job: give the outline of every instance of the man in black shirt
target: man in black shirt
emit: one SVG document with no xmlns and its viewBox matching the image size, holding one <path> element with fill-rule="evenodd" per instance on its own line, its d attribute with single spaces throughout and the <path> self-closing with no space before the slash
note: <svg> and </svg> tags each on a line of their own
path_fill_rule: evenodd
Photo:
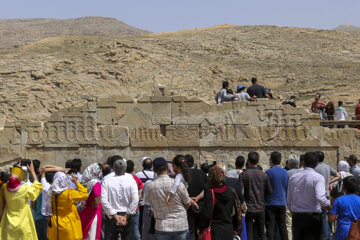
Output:
<svg viewBox="0 0 360 240">
<path fill-rule="evenodd" d="M 295 104 L 296 98 L 295 96 L 291 96 L 289 101 L 287 101 L 283 102 L 283 105 L 289 105 L 296 108 L 296 102 Z"/>
<path fill-rule="evenodd" d="M 256 98 L 266 98 L 271 99 L 269 95 L 268 93 L 267 95 L 265 88 L 261 85 L 257 84 L 257 78 L 252 78 L 251 81 L 253 85 L 251 86 L 247 89 L 247 93 L 252 97 L 256 96 Z"/>
<path fill-rule="evenodd" d="M 186 162 L 189 168 L 190 176 L 190 181 L 188 184 L 188 191 L 189 197 L 194 197 L 198 196 L 201 192 L 203 192 L 206 187 L 207 179 L 206 174 L 202 171 L 198 169 L 195 168 L 194 163 L 194 159 L 192 155 L 188 154 L 186 155 L 185 156 Z M 190 237 L 189 239 L 193 240 L 198 239 L 198 237 L 196 233 L 196 229 L 198 228 L 199 216 L 199 214 L 192 209 L 194 208 L 189 208 L 187 211 L 188 221 L 190 233 Z M 203 204 L 201 200 L 200 201 L 196 203 L 198 203 L 200 210 Z"/>
</svg>

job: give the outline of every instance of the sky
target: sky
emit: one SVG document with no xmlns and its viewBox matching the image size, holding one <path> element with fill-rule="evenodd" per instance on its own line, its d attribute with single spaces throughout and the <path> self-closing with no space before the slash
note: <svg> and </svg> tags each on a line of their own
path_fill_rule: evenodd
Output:
<svg viewBox="0 0 360 240">
<path fill-rule="evenodd" d="M 64 19 L 91 16 L 113 17 L 133 26 L 155 32 L 170 32 L 179 30 L 206 27 L 223 24 L 248 25 L 269 25 L 299 27 L 306 27 L 322 29 L 332 29 L 341 24 L 350 24 L 360 27 L 360 0 L 125 0 L 4 0 L 0 0 L 0 19 L 21 18 L 57 18 Z"/>
</svg>

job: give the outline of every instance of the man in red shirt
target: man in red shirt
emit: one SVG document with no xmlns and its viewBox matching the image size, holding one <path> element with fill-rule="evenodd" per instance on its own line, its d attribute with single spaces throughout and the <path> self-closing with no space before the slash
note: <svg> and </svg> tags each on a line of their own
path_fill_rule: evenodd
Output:
<svg viewBox="0 0 360 240">
<path fill-rule="evenodd" d="M 318 109 L 322 106 L 326 106 L 326 104 L 322 101 L 320 100 L 321 96 L 319 93 L 315 96 L 315 102 L 312 103 L 311 111 L 314 113 L 318 113 Z"/>
<path fill-rule="evenodd" d="M 126 173 L 131 174 L 136 182 L 138 187 L 139 197 L 139 199 L 141 199 L 142 191 L 144 187 L 142 181 L 136 175 L 132 174 L 134 170 L 134 162 L 131 160 L 127 160 L 126 163 L 127 164 Z M 134 240 L 140 240 L 141 238 L 139 228 L 139 216 L 140 214 L 139 209 L 139 205 L 137 208 L 136 214 L 132 217 L 133 221 L 132 221 L 128 224 L 131 224 L 131 229 L 133 232 L 133 236 L 135 236 Z"/>
<path fill-rule="evenodd" d="M 355 114 L 356 120 L 360 120 L 360 97 L 358 100 L 358 104 L 356 106 L 355 110 Z M 360 130 L 360 125 L 358 125 L 358 129 Z"/>
</svg>

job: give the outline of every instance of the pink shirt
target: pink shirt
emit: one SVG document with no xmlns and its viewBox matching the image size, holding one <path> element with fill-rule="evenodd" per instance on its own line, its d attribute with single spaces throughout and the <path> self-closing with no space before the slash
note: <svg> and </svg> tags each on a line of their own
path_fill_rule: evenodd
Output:
<svg viewBox="0 0 360 240">
<path fill-rule="evenodd" d="M 102 204 L 100 203 L 97 207 L 93 207 L 90 203 L 94 202 L 96 197 L 101 196 L 101 186 L 100 182 L 99 182 L 94 185 L 93 189 L 90 194 L 90 196 L 88 197 L 85 209 L 83 211 L 79 212 L 79 214 L 81 221 L 83 233 L 83 238 L 86 239 L 92 223 L 96 215 L 97 215 L 97 228 L 96 239 L 100 239 L 101 237 L 101 232 L 102 210 Z"/>
</svg>

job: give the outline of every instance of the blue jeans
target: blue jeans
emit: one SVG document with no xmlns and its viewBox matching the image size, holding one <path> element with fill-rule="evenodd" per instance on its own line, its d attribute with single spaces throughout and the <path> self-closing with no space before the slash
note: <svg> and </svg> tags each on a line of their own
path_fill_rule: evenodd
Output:
<svg viewBox="0 0 360 240">
<path fill-rule="evenodd" d="M 155 234 L 156 240 L 185 240 L 189 230 L 173 232 L 166 232 L 155 230 Z"/>
<path fill-rule="evenodd" d="M 135 215 L 132 215 L 131 219 L 129 223 L 130 230 L 133 234 L 134 238 L 134 240 L 140 240 L 139 223 L 139 217 L 140 213 L 138 209 Z"/>
<path fill-rule="evenodd" d="M 327 217 L 328 213 L 327 210 L 322 210 L 321 217 L 322 223 L 321 240 L 330 240 L 332 239 L 331 234 L 331 230 L 329 224 L 328 220 L 327 222 Z"/>
</svg>

